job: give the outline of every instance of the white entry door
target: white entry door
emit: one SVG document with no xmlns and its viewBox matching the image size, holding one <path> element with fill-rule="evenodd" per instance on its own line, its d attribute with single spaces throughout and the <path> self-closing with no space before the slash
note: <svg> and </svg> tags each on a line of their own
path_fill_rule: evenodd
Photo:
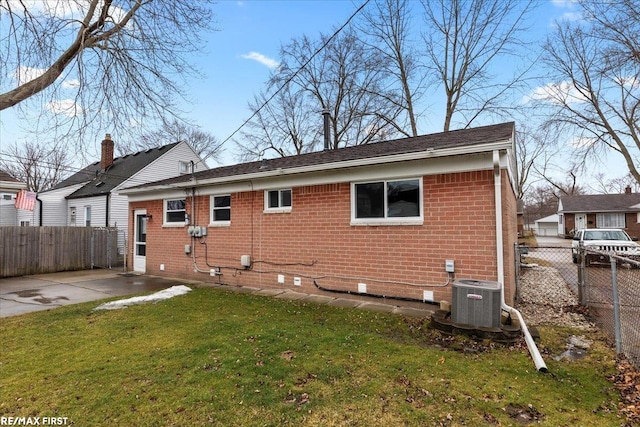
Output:
<svg viewBox="0 0 640 427">
<path fill-rule="evenodd" d="M 576 214 L 575 217 L 575 231 L 587 228 L 587 215 L 585 214 Z"/>
<path fill-rule="evenodd" d="M 146 210 L 136 210 L 134 213 L 134 237 L 133 260 L 133 269 L 135 272 L 146 273 L 146 245 L 147 221 Z"/>
</svg>

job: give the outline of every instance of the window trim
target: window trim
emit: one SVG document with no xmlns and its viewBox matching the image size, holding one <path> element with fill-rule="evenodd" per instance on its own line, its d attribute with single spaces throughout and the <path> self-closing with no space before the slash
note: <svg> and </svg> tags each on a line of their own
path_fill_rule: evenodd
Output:
<svg viewBox="0 0 640 427">
<path fill-rule="evenodd" d="M 185 210 L 184 208 L 185 217 L 186 219 L 186 198 L 171 198 L 163 200 L 163 227 L 185 227 L 185 220 L 179 221 L 168 221 L 167 218 L 168 208 L 167 210 L 167 205 L 169 201 L 179 200 L 183 200 L 185 203 Z M 179 210 L 173 210 L 170 212 L 179 212 Z"/>
<path fill-rule="evenodd" d="M 596 228 L 617 228 L 626 229 L 626 214 L 622 212 L 605 212 L 601 213 L 596 213 Z M 615 216 L 616 224 L 612 225 L 605 225 L 601 223 L 607 222 L 611 223 Z M 622 221 L 622 225 L 617 221 L 621 219 Z"/>
<path fill-rule="evenodd" d="M 378 179 L 362 181 L 357 181 L 351 182 L 351 189 L 350 193 L 351 201 L 351 218 L 350 225 L 355 226 L 382 225 L 424 225 L 424 214 L 423 179 L 420 175 L 419 177 L 397 178 Z M 414 181 L 417 180 L 419 185 L 419 203 L 420 215 L 413 217 L 387 217 L 387 191 L 389 182 L 406 181 Z M 384 183 L 384 194 L 385 216 L 381 218 L 356 218 L 357 206 L 356 185 L 379 183 Z"/>
<path fill-rule="evenodd" d="M 179 175 L 185 175 L 191 173 L 190 166 L 191 166 L 191 162 L 182 160 L 179 160 L 179 168 L 178 166 L 179 171 Z"/>
<path fill-rule="evenodd" d="M 288 213 L 292 211 L 293 199 L 293 193 L 291 188 L 279 188 L 277 189 L 272 189 L 264 190 L 264 213 Z M 278 191 L 278 207 L 269 207 L 269 193 L 273 192 Z M 290 191 L 291 205 L 289 206 L 282 206 L 282 192 L 287 192 L 285 191 Z"/>
<path fill-rule="evenodd" d="M 210 220 L 209 227 L 223 227 L 231 225 L 231 220 L 224 220 L 216 221 L 214 218 L 214 210 L 229 209 L 231 219 L 231 194 L 216 194 L 210 196 Z M 217 208 L 216 209 L 214 201 L 216 197 L 229 197 L 229 207 Z"/>
<path fill-rule="evenodd" d="M 89 227 L 91 226 L 92 216 L 92 209 L 91 205 L 88 205 L 84 206 L 84 226 Z"/>
</svg>

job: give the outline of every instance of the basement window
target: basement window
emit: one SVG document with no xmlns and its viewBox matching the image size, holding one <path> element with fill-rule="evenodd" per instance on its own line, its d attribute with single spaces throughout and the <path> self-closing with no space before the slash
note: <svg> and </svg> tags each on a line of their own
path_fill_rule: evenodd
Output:
<svg viewBox="0 0 640 427">
<path fill-rule="evenodd" d="M 185 226 L 186 203 L 186 199 L 169 199 L 164 201 L 164 225 L 181 226 Z"/>
<path fill-rule="evenodd" d="M 280 189 L 278 190 L 269 190 L 265 191 L 265 212 L 290 212 L 292 207 L 292 189 Z"/>
<path fill-rule="evenodd" d="M 389 180 L 370 182 L 352 183 L 351 189 L 352 209 L 351 225 L 419 225 L 423 223 L 423 196 L 422 181 L 419 177 L 414 179 Z"/>
<path fill-rule="evenodd" d="M 212 226 L 226 226 L 230 225 L 231 217 L 231 195 L 219 195 L 217 196 L 211 196 L 210 200 L 211 210 L 211 222 L 210 220 Z"/>
</svg>

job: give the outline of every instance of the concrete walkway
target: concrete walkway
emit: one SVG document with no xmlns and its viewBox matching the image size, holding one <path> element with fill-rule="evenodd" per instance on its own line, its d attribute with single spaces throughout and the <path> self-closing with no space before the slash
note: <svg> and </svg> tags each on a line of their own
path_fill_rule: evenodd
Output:
<svg viewBox="0 0 640 427">
<path fill-rule="evenodd" d="M 36 311 L 47 310 L 63 306 L 121 296 L 128 296 L 161 290 L 179 284 L 186 284 L 195 287 L 209 287 L 232 292 L 249 293 L 262 296 L 321 304 L 420 317 L 430 316 L 437 307 L 433 305 L 410 304 L 398 305 L 376 301 L 362 296 L 340 297 L 302 293 L 284 289 L 262 289 L 219 285 L 201 282 L 134 274 L 113 270 L 86 270 L 82 271 L 65 272 L 0 279 L 0 317 L 8 317 Z"/>
</svg>

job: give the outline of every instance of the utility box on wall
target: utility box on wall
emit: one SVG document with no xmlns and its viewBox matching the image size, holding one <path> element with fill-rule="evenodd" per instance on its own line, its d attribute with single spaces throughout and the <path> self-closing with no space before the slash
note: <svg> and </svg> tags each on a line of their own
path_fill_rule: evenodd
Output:
<svg viewBox="0 0 640 427">
<path fill-rule="evenodd" d="M 501 325 L 501 285 L 497 282 L 468 279 L 462 279 L 453 281 L 452 290 L 452 322 L 478 327 L 499 328 Z"/>
</svg>

